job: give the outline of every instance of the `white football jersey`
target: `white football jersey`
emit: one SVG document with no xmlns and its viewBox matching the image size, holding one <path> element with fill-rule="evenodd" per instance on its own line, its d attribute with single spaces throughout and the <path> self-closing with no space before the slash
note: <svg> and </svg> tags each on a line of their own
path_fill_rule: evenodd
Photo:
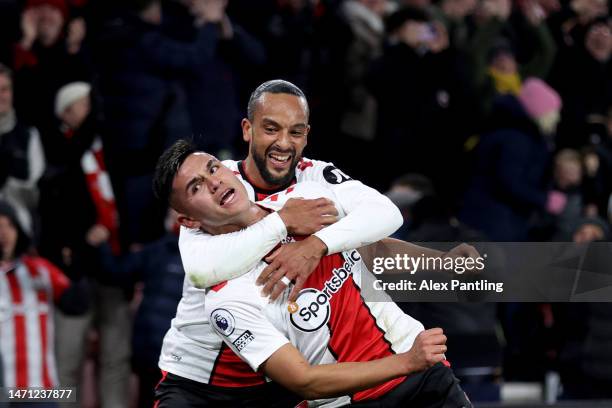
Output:
<svg viewBox="0 0 612 408">
<path fill-rule="evenodd" d="M 359 293 L 363 274 L 369 274 L 357 251 L 353 250 L 325 257 L 308 279 L 298 298 L 298 311 L 292 314 L 287 309 L 288 290 L 274 304 L 261 296 L 260 289 L 254 282 L 267 264 L 260 262 L 246 274 L 204 290 L 195 288 L 186 278 L 183 297 L 164 341 L 160 363 L 162 369 L 199 382 L 225 387 L 236 387 L 263 384 L 266 380 L 262 374 L 257 372 L 259 366 L 277 350 L 290 340 L 312 365 L 348 361 L 367 361 L 408 350 L 423 327 L 420 323 L 402 312 L 390 299 L 383 302 L 365 302 Z M 326 197 L 336 201 L 333 192 L 317 183 L 303 182 L 263 200 L 259 204 L 277 211 L 290 198 L 311 198 Z M 348 403 L 351 398 L 356 401 L 379 397 L 400 382 L 401 378 L 350 396 L 315 402 L 311 405 L 339 406 Z M 345 215 L 339 207 L 340 216 Z"/>
</svg>

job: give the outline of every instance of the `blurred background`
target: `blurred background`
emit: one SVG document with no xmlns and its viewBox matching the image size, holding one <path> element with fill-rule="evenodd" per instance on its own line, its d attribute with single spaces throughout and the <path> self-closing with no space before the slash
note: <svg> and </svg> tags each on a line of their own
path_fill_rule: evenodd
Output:
<svg viewBox="0 0 612 408">
<path fill-rule="evenodd" d="M 412 241 L 551 241 L 578 242 L 609 241 L 612 216 L 612 39 L 609 1 L 603 0 L 0 0 L 0 349 L 0 384 L 7 386 L 79 385 L 82 408 L 152 407 L 152 389 L 160 378 L 157 362 L 162 340 L 180 299 L 184 275 L 177 246 L 178 235 L 173 215 L 155 201 L 151 188 L 152 172 L 161 152 L 179 138 L 192 138 L 201 148 L 222 158 L 242 159 L 247 153 L 239 130 L 250 92 L 261 82 L 281 77 L 303 88 L 310 104 L 312 129 L 305 157 L 331 161 L 348 174 L 385 193 L 401 208 L 406 222 L 395 236 Z M 427 326 L 442 326 L 449 335 L 449 357 L 469 396 L 479 404 L 545 403 L 581 407 L 596 406 L 594 400 L 612 399 L 612 304 L 407 304 L 401 306 Z M 40 294 L 42 288 L 52 289 L 53 297 Z"/>
</svg>

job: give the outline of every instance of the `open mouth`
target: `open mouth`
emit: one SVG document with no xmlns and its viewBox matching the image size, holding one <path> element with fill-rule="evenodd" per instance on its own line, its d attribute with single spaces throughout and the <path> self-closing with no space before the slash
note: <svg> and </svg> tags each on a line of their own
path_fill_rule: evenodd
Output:
<svg viewBox="0 0 612 408">
<path fill-rule="evenodd" d="M 281 153 L 276 152 L 272 152 L 267 155 L 267 156 L 272 165 L 276 167 L 284 167 L 290 163 L 292 156 L 291 154 Z"/>
<path fill-rule="evenodd" d="M 221 207 L 231 202 L 235 196 L 235 190 L 232 188 L 230 188 L 224 192 L 221 196 L 220 203 Z"/>
</svg>

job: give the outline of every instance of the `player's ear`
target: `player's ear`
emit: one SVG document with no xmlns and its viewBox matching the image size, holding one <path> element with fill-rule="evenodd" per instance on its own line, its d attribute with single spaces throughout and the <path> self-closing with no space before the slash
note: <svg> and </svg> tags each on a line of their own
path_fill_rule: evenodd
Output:
<svg viewBox="0 0 612 408">
<path fill-rule="evenodd" d="M 252 124 L 247 118 L 243 118 L 241 122 L 242 132 L 243 136 L 243 140 L 248 143 L 250 143 L 252 135 Z"/>
<path fill-rule="evenodd" d="M 185 215 L 186 214 L 179 213 L 177 218 L 177 222 L 181 225 L 191 229 L 200 229 L 201 225 L 202 224 L 198 221 L 193 219 Z"/>
<path fill-rule="evenodd" d="M 308 140 L 308 136 L 310 132 L 311 128 L 310 124 L 309 126 L 308 124 L 307 127 L 306 127 L 304 135 L 305 135 L 305 143 L 306 141 L 305 145 L 307 144 Z"/>
</svg>

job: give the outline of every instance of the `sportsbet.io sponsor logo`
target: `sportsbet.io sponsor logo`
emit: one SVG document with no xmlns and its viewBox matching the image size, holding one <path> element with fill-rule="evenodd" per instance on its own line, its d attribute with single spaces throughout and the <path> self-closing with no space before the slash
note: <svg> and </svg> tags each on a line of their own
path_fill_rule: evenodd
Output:
<svg viewBox="0 0 612 408">
<path fill-rule="evenodd" d="M 233 316 L 230 312 L 225 309 L 220 308 L 214 310 L 211 314 L 211 321 L 217 331 L 225 336 L 230 336 L 234 332 L 235 326 L 235 320 Z"/>
<path fill-rule="evenodd" d="M 329 320 L 331 309 L 330 301 L 334 294 L 339 291 L 352 274 L 352 268 L 361 258 L 357 251 L 351 251 L 350 255 L 346 258 L 342 267 L 333 269 L 331 277 L 325 282 L 321 289 L 310 288 L 304 289 L 299 294 L 296 302 L 298 306 L 297 312 L 290 314 L 290 320 L 293 325 L 299 329 L 306 332 L 312 332 L 317 330 L 324 326 Z"/>
</svg>

